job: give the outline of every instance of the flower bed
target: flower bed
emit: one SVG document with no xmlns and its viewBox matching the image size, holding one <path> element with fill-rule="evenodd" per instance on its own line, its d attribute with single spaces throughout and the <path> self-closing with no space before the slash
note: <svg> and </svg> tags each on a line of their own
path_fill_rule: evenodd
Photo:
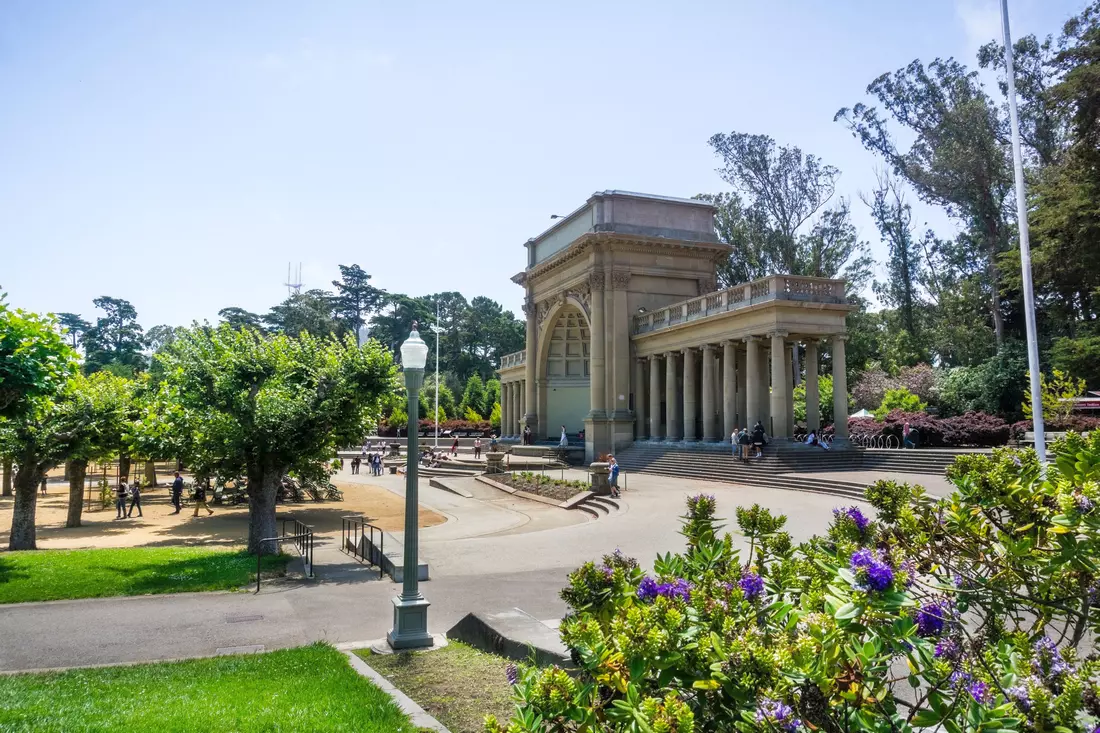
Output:
<svg viewBox="0 0 1100 733">
<path fill-rule="evenodd" d="M 559 501 L 565 501 L 579 493 L 590 489 L 588 482 L 581 480 L 564 480 L 533 472 L 515 472 L 507 474 L 492 476 L 493 480 L 518 490 L 552 499 Z"/>
<path fill-rule="evenodd" d="M 577 672 L 523 665 L 511 675 L 518 707 L 510 722 L 487 719 L 487 733 L 694 733 L 704 731 L 751 733 L 825 733 L 945 731 L 949 733 L 1095 733 L 1100 722 L 1100 660 L 1093 652 L 1098 643 L 1100 572 L 1094 560 L 1100 548 L 1100 432 L 1084 438 L 1073 433 L 1051 446 L 1055 458 L 1043 477 L 1035 452 L 1004 449 L 960 456 L 946 474 L 956 491 L 943 499 L 928 496 L 920 487 L 884 479 L 867 488 L 866 499 L 877 510 L 874 519 L 860 507 L 837 508 L 827 533 L 795 546 L 785 528 L 786 518 L 757 505 L 735 511 L 740 538 L 722 532 L 713 495 L 689 498 L 682 533 L 688 543 L 683 553 L 658 555 L 649 572 L 618 551 L 574 570 L 561 596 L 570 608 L 561 625 L 561 638 L 570 650 Z"/>
<path fill-rule="evenodd" d="M 881 421 L 871 418 L 849 418 L 849 435 L 854 441 L 881 436 L 892 436 L 900 446 L 904 424 L 908 421 L 911 430 L 916 430 L 920 447 L 996 447 L 1006 445 L 1011 435 L 1013 427 L 999 417 L 981 412 L 971 412 L 964 415 L 946 418 L 937 418 L 922 412 L 904 412 L 900 410 L 893 410 Z M 823 433 L 830 438 L 833 434 L 833 426 L 829 426 Z"/>
</svg>

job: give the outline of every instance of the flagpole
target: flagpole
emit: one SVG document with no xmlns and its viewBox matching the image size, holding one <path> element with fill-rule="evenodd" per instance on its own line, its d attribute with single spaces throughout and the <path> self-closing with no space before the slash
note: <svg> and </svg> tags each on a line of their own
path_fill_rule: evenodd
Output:
<svg viewBox="0 0 1100 733">
<path fill-rule="evenodd" d="M 1045 429 L 1042 410 L 1039 357 L 1027 213 L 1026 188 L 1023 169 L 1016 96 L 1014 64 L 1007 0 L 1001 0 L 1001 8 L 1004 42 L 1009 109 L 1014 167 L 1015 183 L 1025 317 L 1035 449 L 1041 464 L 1046 462 Z"/>
</svg>

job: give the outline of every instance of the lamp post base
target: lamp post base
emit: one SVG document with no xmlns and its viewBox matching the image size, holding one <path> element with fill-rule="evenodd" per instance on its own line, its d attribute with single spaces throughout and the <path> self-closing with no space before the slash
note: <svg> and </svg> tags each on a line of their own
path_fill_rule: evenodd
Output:
<svg viewBox="0 0 1100 733">
<path fill-rule="evenodd" d="M 392 648 L 396 650 L 429 647 L 433 645 L 433 638 L 427 629 L 427 612 L 430 602 L 419 596 L 412 599 L 397 597 L 393 598 L 394 612 L 394 623 L 393 628 L 387 635 L 387 640 Z"/>
</svg>

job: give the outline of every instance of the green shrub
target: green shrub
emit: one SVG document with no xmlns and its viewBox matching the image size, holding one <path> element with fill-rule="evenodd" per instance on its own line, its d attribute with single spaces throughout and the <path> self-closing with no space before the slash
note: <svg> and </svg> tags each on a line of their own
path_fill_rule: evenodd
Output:
<svg viewBox="0 0 1100 733">
<path fill-rule="evenodd" d="M 882 421 L 893 410 L 897 409 L 907 413 L 921 412 L 928 406 L 906 388 L 888 389 L 880 406 L 874 412 L 876 419 Z"/>
<path fill-rule="evenodd" d="M 1090 733 L 1100 718 L 1100 660 L 1093 655 L 1099 621 L 1100 570 L 1094 560 L 1100 550 L 1100 433 L 1084 437 L 1074 434 L 1052 446 L 1056 457 L 1044 480 L 1034 452 L 1002 450 L 959 457 L 949 473 L 955 492 L 937 500 L 906 484 L 879 481 L 866 492 L 879 517 L 874 522 L 857 507 L 837 508 L 827 533 L 793 548 L 781 518 L 758 506 L 736 511 L 740 533 L 750 542 L 747 556 L 729 534 L 721 534 L 714 496 L 689 498 L 684 522 L 685 552 L 656 557 L 651 574 L 618 552 L 573 571 L 562 597 L 571 608 L 560 629 L 578 672 L 522 665 L 512 672 L 518 709 L 508 725 L 487 717 L 488 733 L 615 733 L 721 731 L 792 733 L 875 731 L 1028 732 Z"/>
</svg>

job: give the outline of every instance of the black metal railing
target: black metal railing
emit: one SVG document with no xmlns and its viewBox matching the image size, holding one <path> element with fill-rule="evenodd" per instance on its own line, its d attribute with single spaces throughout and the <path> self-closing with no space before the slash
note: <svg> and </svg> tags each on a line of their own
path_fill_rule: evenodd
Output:
<svg viewBox="0 0 1100 733">
<path fill-rule="evenodd" d="M 381 528 L 366 522 L 362 516 L 353 515 L 341 517 L 342 527 L 341 550 L 362 562 L 369 564 L 377 564 L 379 571 L 379 578 L 383 578 L 384 534 Z"/>
<path fill-rule="evenodd" d="M 307 567 L 309 577 L 314 577 L 314 533 L 312 527 L 294 519 L 282 519 L 282 533 L 278 536 L 260 540 L 257 556 L 256 593 L 260 590 L 262 558 L 264 554 L 264 548 L 270 543 L 274 542 L 276 548 L 275 553 L 280 552 L 282 543 L 291 541 L 303 558 Z M 292 534 L 287 534 L 287 522 L 291 522 Z"/>
</svg>

